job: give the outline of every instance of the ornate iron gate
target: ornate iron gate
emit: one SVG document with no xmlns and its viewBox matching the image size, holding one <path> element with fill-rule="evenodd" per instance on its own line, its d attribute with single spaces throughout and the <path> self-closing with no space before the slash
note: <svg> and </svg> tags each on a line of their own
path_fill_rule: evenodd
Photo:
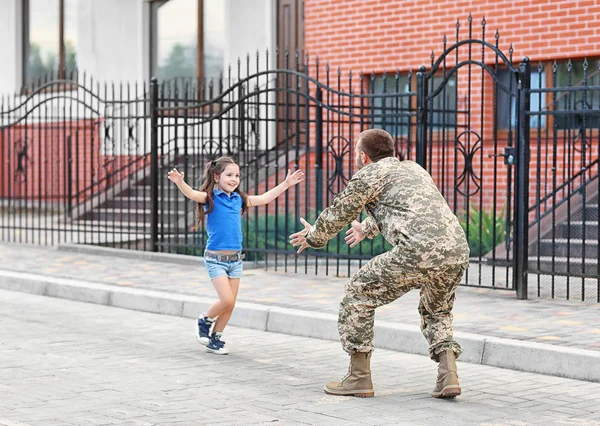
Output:
<svg viewBox="0 0 600 426">
<path fill-rule="evenodd" d="M 518 194 L 527 188 L 525 169 L 527 153 L 516 148 L 526 148 L 527 132 L 527 126 L 522 126 L 528 94 L 525 85 L 528 63 L 526 58 L 519 66 L 513 64 L 512 47 L 507 57 L 499 48 L 499 37 L 497 32 L 493 44 L 485 40 L 485 19 L 482 23 L 480 36 L 474 39 L 472 21 L 469 17 L 467 39 L 459 40 L 460 23 L 456 27 L 456 39 L 451 45 L 444 36 L 442 54 L 436 59 L 432 52 L 430 67 L 421 67 L 417 75 L 417 161 L 429 171 L 452 208 L 460 219 L 467 236 L 471 252 L 471 266 L 465 276 L 466 285 L 487 286 L 511 289 L 516 288 L 520 296 L 526 291 L 526 282 L 520 263 L 527 258 L 527 242 L 519 225 L 528 208 Z"/>
</svg>

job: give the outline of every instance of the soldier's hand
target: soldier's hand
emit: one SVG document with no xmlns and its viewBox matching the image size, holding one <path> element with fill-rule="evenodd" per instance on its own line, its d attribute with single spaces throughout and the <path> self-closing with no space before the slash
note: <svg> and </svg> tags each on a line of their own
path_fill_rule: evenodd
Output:
<svg viewBox="0 0 600 426">
<path fill-rule="evenodd" d="M 357 221 L 353 221 L 350 228 L 346 233 L 345 241 L 347 245 L 348 245 L 352 248 L 362 241 L 365 237 L 365 236 L 362 230 L 362 224 Z"/>
<path fill-rule="evenodd" d="M 290 243 L 295 247 L 299 246 L 297 253 L 301 253 L 305 249 L 309 247 L 308 243 L 307 243 L 305 238 L 312 226 L 311 224 L 307 222 L 304 218 L 300 218 L 301 223 L 306 227 L 302 231 L 290 235 Z"/>
</svg>

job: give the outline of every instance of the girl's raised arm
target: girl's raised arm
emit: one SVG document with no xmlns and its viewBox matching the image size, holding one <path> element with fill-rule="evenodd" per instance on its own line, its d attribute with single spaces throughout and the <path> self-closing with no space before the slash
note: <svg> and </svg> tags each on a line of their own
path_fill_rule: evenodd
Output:
<svg viewBox="0 0 600 426">
<path fill-rule="evenodd" d="M 255 207 L 267 204 L 274 200 L 282 194 L 291 187 L 296 185 L 304 180 L 304 174 L 301 170 L 297 170 L 292 173 L 288 168 L 288 172 L 285 180 L 274 188 L 266 192 L 261 195 L 254 195 L 248 197 L 248 203 L 249 207 Z"/>
<path fill-rule="evenodd" d="M 201 204 L 205 204 L 207 200 L 207 196 L 206 192 L 203 192 L 192 189 L 184 180 L 184 172 L 178 172 L 176 168 L 175 168 L 168 172 L 168 179 L 177 185 L 180 191 L 188 198 Z"/>
</svg>

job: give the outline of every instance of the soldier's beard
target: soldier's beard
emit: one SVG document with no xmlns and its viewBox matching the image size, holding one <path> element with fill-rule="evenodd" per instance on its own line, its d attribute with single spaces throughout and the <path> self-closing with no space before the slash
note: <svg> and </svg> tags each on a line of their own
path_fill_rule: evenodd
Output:
<svg viewBox="0 0 600 426">
<path fill-rule="evenodd" d="M 357 156 L 356 159 L 356 164 L 358 169 L 362 169 L 364 166 L 365 165 L 360 156 Z"/>
</svg>

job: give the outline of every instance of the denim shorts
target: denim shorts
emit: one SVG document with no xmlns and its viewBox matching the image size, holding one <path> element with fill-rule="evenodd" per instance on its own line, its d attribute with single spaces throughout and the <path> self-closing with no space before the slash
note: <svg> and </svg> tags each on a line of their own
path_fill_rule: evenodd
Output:
<svg viewBox="0 0 600 426">
<path fill-rule="evenodd" d="M 230 278 L 241 278 L 243 275 L 243 260 L 231 261 L 219 261 L 215 259 L 209 258 L 204 258 L 205 265 L 211 280 L 220 276 L 226 275 Z"/>
</svg>

